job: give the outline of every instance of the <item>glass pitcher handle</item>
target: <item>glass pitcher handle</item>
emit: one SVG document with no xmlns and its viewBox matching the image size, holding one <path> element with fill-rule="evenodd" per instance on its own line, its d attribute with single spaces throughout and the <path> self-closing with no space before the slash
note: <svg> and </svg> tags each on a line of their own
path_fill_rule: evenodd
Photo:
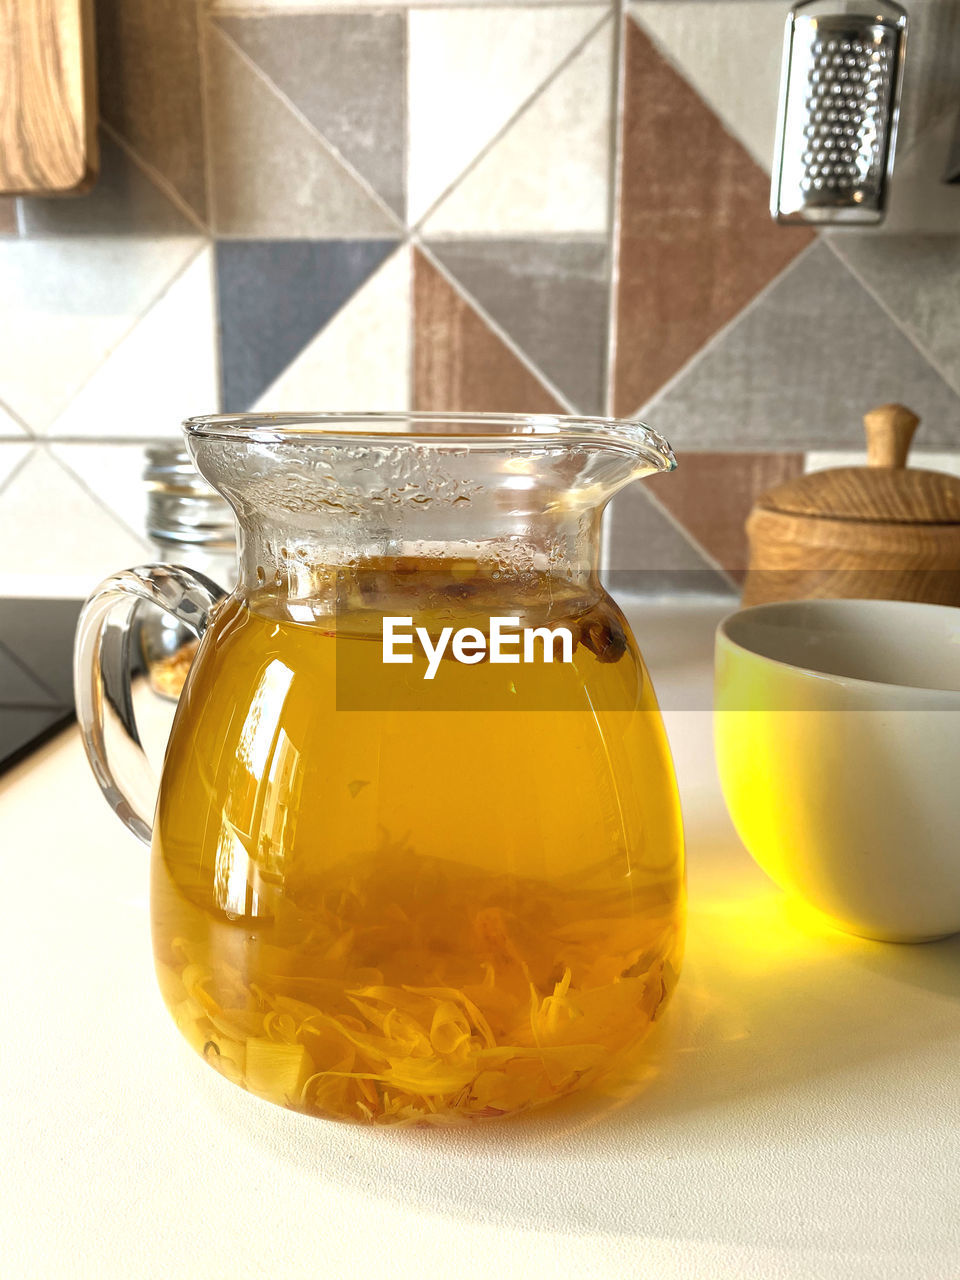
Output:
<svg viewBox="0 0 960 1280">
<path fill-rule="evenodd" d="M 74 679 L 77 716 L 87 757 L 106 800 L 129 829 L 149 845 L 157 793 L 157 779 L 143 749 L 134 716 L 130 672 L 130 643 L 134 610 L 144 600 L 170 614 L 201 638 L 206 630 L 211 609 L 227 594 L 208 578 L 183 567 L 157 564 L 138 567 L 113 575 L 102 582 L 85 603 L 79 619 L 74 658 Z"/>
</svg>

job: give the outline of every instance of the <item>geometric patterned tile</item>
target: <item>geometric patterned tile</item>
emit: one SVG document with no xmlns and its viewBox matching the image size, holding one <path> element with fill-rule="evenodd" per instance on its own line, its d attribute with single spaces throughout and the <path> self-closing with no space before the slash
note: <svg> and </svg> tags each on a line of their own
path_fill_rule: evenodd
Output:
<svg viewBox="0 0 960 1280">
<path fill-rule="evenodd" d="M 451 240 L 431 239 L 428 243 L 434 255 L 559 389 L 580 413 L 602 413 L 604 399 L 608 301 L 608 271 L 606 243 L 582 240 L 459 238 Z"/>
<path fill-rule="evenodd" d="M 612 132 L 613 23 L 608 21 L 533 99 L 423 223 L 425 237 L 452 233 L 507 235 L 538 233 L 606 233 L 609 217 L 609 191 Z"/>
<path fill-rule="evenodd" d="M 153 235 L 195 235 L 195 226 L 146 174 L 125 150 L 102 128 L 99 135 L 100 169 L 97 181 L 89 193 L 78 199 L 22 198 L 23 234 L 27 236 L 110 235 L 148 234 Z"/>
<path fill-rule="evenodd" d="M 956 123 L 953 113 L 949 113 L 919 137 L 909 150 L 898 145 L 894 174 L 890 185 L 888 210 L 884 220 L 873 232 L 879 236 L 899 234 L 940 234 L 955 235 L 960 227 L 960 184 L 950 184 L 943 181 Z M 839 236 L 839 229 L 830 234 Z"/>
<path fill-rule="evenodd" d="M 326 9 L 382 9 L 386 7 L 385 0 L 350 0 L 348 7 L 343 0 L 209 0 L 210 10 L 215 13 L 260 13 L 277 11 L 281 13 L 306 12 Z M 395 0 L 390 7 L 401 8 L 452 8 L 451 0 Z M 571 0 L 505 0 L 506 5 L 540 6 L 558 8 Z M 613 0 L 578 0 L 579 6 L 609 7 Z M 460 0 L 463 5 L 485 5 L 489 0 Z"/>
<path fill-rule="evenodd" d="M 605 567 L 622 575 L 619 588 L 651 593 L 667 589 L 686 591 L 728 593 L 732 586 L 645 490 L 645 482 L 631 484 L 612 500 L 605 515 Z"/>
<path fill-rule="evenodd" d="M 626 20 L 626 75 L 623 135 L 616 389 L 616 412 L 630 415 L 642 405 L 812 241 L 809 229 L 777 226 L 769 217 L 769 178 L 694 90 L 660 54 L 638 24 Z"/>
<path fill-rule="evenodd" d="M 805 457 L 804 471 L 808 473 L 842 467 L 861 467 L 867 465 L 865 448 L 858 451 L 818 451 L 808 453 Z M 908 464 L 911 468 L 924 470 L 941 472 L 960 477 L 960 445 L 956 452 L 931 452 L 912 447 L 909 454 Z M 960 437 L 960 427 L 958 427 L 958 437 Z"/>
<path fill-rule="evenodd" d="M 153 0 L 98 0 L 96 22 L 100 115 L 133 147 L 137 154 L 163 177 L 202 221 L 206 221 L 206 196 L 201 78 L 197 0 L 167 0 L 162 5 Z"/>
<path fill-rule="evenodd" d="M 90 591 L 102 577 L 124 566 L 143 562 L 149 544 L 135 537 L 52 458 L 45 448 L 38 447 L 0 494 L 0 545 L 4 545 L 0 590 L 13 594 L 25 585 L 48 577 L 69 584 L 69 593 Z"/>
<path fill-rule="evenodd" d="M 960 183 L 960 112 L 953 122 L 953 128 L 946 161 L 943 172 L 943 182 L 955 185 Z M 945 119 L 949 119 L 948 115 Z"/>
<path fill-rule="evenodd" d="M 645 408 L 643 414 L 680 449 L 703 448 L 805 449 L 858 447 L 863 439 L 862 415 L 873 405 L 890 401 L 908 404 L 921 416 L 926 446 L 955 446 L 960 418 L 960 399 L 829 248 L 819 242 L 790 267 L 776 283 Z"/>
<path fill-rule="evenodd" d="M 218 403 L 216 337 L 212 247 L 205 246 L 119 343 L 48 429 L 48 435 L 59 437 L 84 436 L 140 439 L 177 436 L 183 417 L 216 411 Z"/>
<path fill-rule="evenodd" d="M 410 400 L 411 249 L 405 245 L 393 253 L 354 294 L 258 399 L 253 407 L 258 411 L 331 410 L 355 411 L 406 410 Z"/>
<path fill-rule="evenodd" d="M 418 250 L 414 250 L 414 370 L 413 404 L 416 409 L 440 411 L 561 413 L 565 410 L 537 377 L 432 262 Z"/>
<path fill-rule="evenodd" d="M 396 247 L 394 240 L 226 240 L 217 242 L 216 251 L 221 337 L 222 406 L 227 412 L 248 410 Z"/>
<path fill-rule="evenodd" d="M 215 231 L 220 235 L 260 237 L 305 237 L 381 235 L 392 232 L 396 221 L 359 183 L 310 124 L 299 116 L 219 27 L 210 26 L 207 44 L 209 142 Z"/>
<path fill-rule="evenodd" d="M 786 8 L 778 4 L 760 4 L 753 0 L 695 0 L 681 4 L 673 0 L 644 0 L 629 7 L 632 15 L 652 36 L 658 47 L 695 89 L 762 168 L 769 172 L 772 164 L 781 63 L 781 54 Z"/>
<path fill-rule="evenodd" d="M 550 9 L 478 7 L 410 11 L 408 33 L 408 216 L 411 223 L 419 220 L 596 24 L 602 12 L 588 5 Z"/>
<path fill-rule="evenodd" d="M 0 400 L 33 430 L 44 431 L 204 242 L 198 237 L 60 237 L 0 240 L 0 333 Z M 137 400 L 150 396 L 150 382 L 126 408 L 136 413 Z M 156 366 L 151 381 L 156 382 Z"/>
<path fill-rule="evenodd" d="M 908 6 L 908 36 L 900 119 L 898 149 L 901 142 L 908 149 L 917 137 L 946 113 L 955 114 L 960 105 L 960 0 L 923 0 Z"/>
<path fill-rule="evenodd" d="M 52 444 L 49 450 L 97 499 L 137 537 L 146 538 L 147 493 L 143 480 L 146 463 L 145 446 L 141 443 L 102 444 L 85 442 L 74 444 Z"/>
<path fill-rule="evenodd" d="M 310 14 L 255 17 L 223 17 L 219 24 L 310 122 L 402 218 L 404 209 L 404 183 L 405 19 L 399 12 L 366 14 Z"/>
<path fill-rule="evenodd" d="M 21 439 L 28 434 L 24 428 L 10 413 L 4 406 L 0 403 L 0 439 L 12 438 Z"/>
<path fill-rule="evenodd" d="M 34 446 L 30 444 L 4 440 L 0 445 L 0 491 L 16 470 L 24 461 Z"/>
<path fill-rule="evenodd" d="M 884 236 L 877 239 L 868 234 L 851 234 L 831 237 L 831 247 L 851 268 L 855 274 L 892 314 L 955 390 L 960 392 L 960 236 Z M 960 442 L 960 427 L 958 423 L 958 446 Z"/>
<path fill-rule="evenodd" d="M 98 0 L 102 115 L 100 181 L 83 200 L 0 200 L 0 590 L 48 588 L 82 592 L 111 570 L 149 557 L 143 531 L 142 445 L 134 437 L 175 434 L 181 416 L 217 408 L 211 258 L 180 205 L 206 219 L 206 173 L 199 43 L 207 42 L 211 81 L 207 115 L 222 232 L 237 239 L 218 246 L 228 407 L 400 408 L 562 411 L 552 388 L 583 412 L 602 406 L 611 79 L 609 3 L 349 0 Z M 742 523 L 755 492 L 795 473 L 803 449 L 805 469 L 864 461 L 861 414 L 882 399 L 906 402 L 924 418 L 911 464 L 960 474 L 960 264 L 960 188 L 940 181 L 960 102 L 960 0 L 914 0 L 897 161 L 887 220 L 873 232 L 836 231 L 790 266 L 810 232 L 770 225 L 766 204 L 783 7 L 754 0 L 634 0 L 626 27 L 627 81 L 617 410 L 644 413 L 680 448 L 680 470 L 619 493 L 608 514 L 607 560 L 642 570 L 641 584 L 724 589 L 716 564 L 735 569 L 744 561 Z M 411 125 L 411 212 L 424 220 L 430 256 L 396 245 L 404 205 L 406 128 Z M 207 7 L 223 26 L 198 33 L 197 11 Z M 110 433 L 129 441 L 94 445 L 82 437 Z M 409 81 L 402 62 L 410 23 Z M 35 446 L 31 430 L 56 442 Z"/>
<path fill-rule="evenodd" d="M 701 452 L 686 451 L 679 454 L 677 470 L 669 475 L 653 475 L 646 480 L 649 490 L 694 540 L 732 577 L 739 580 L 748 563 L 748 548 L 744 524 L 758 496 L 766 490 L 804 473 L 803 453 Z"/>
</svg>

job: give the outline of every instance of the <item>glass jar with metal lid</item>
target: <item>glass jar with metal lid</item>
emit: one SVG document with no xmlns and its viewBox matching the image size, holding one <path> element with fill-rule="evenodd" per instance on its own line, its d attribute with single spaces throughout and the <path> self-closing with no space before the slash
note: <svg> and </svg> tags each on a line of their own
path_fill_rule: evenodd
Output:
<svg viewBox="0 0 960 1280">
<path fill-rule="evenodd" d="M 233 588 L 237 579 L 236 527 L 233 512 L 225 500 L 199 475 L 185 450 L 173 442 L 147 448 L 144 480 L 148 493 L 146 529 L 159 562 L 184 565 L 206 576 L 228 591 Z M 198 644 L 194 635 L 171 615 L 152 609 L 144 610 L 140 628 L 141 646 L 151 686 L 161 697 L 178 698 Z"/>
</svg>

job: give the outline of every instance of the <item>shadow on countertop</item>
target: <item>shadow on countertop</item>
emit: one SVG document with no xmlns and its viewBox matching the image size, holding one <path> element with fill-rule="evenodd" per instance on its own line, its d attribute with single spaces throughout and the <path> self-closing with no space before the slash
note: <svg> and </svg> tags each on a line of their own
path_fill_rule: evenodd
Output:
<svg viewBox="0 0 960 1280">
<path fill-rule="evenodd" d="M 609 1083 L 607 1097 L 571 1098 L 539 1114 L 462 1130 L 370 1130 L 314 1121 L 251 1100 L 197 1064 L 198 1103 L 235 1129 L 235 1137 L 365 1195 L 474 1221 L 525 1229 L 724 1241 L 734 1246 L 807 1247 L 807 1234 L 818 1229 L 795 1210 L 798 1198 L 838 1205 L 848 1196 L 862 1196 L 845 1247 L 924 1251 L 952 1239 L 954 1218 L 928 1194 L 905 1234 L 902 1217 L 916 1184 L 908 1144 L 931 1119 L 934 1097 L 953 1073 L 960 1046 L 960 937 L 914 947 L 870 942 L 839 933 L 803 906 L 792 903 L 763 876 L 732 837 L 695 865 L 691 886 L 687 961 L 677 990 L 630 1077 Z M 865 1153 L 892 1140 L 904 1158 L 879 1165 Z M 943 1196 L 948 1199 L 955 1140 L 943 1143 Z"/>
</svg>

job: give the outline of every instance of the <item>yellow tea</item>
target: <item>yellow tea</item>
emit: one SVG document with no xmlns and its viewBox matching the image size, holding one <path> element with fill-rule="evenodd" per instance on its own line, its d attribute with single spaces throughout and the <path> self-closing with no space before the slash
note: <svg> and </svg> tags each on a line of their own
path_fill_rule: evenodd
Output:
<svg viewBox="0 0 960 1280">
<path fill-rule="evenodd" d="M 635 1050 L 674 982 L 681 954 L 682 840 L 675 785 L 660 714 L 643 664 L 624 620 L 607 596 L 541 575 L 522 593 L 472 564 L 435 564 L 428 575 L 398 559 L 349 581 L 335 613 L 310 617 L 268 590 L 224 604 L 205 637 L 179 706 L 164 771 L 153 841 L 154 948 L 164 997 L 185 1037 L 216 1069 L 258 1095 L 310 1114 L 384 1124 L 452 1123 L 519 1112 L 587 1085 Z M 380 622 L 389 614 L 413 619 L 432 633 L 439 626 L 480 630 L 497 613 L 570 629 L 573 659 L 503 665 L 438 659 L 431 704 L 410 704 L 425 664 L 384 669 Z M 407 698 L 383 697 L 385 669 Z M 367 697 L 360 710 L 348 704 L 351 692 Z"/>
</svg>

